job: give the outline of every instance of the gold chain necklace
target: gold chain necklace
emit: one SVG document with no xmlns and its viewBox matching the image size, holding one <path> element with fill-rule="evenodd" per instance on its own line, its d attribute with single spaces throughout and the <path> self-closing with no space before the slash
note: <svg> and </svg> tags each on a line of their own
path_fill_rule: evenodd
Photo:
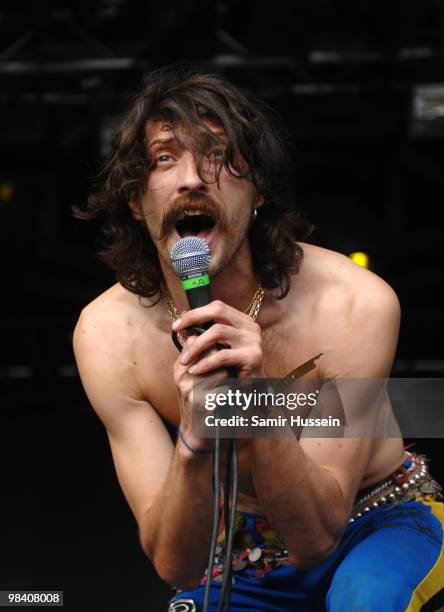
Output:
<svg viewBox="0 0 444 612">
<path fill-rule="evenodd" d="M 265 291 L 260 283 L 259 284 L 248 307 L 244 311 L 244 313 L 250 316 L 255 321 L 257 317 L 265 294 Z M 172 322 L 179 318 L 179 314 L 169 291 L 167 287 L 165 287 L 165 294 L 168 311 Z M 185 339 L 182 333 L 178 331 L 177 336 L 183 347 Z"/>
</svg>

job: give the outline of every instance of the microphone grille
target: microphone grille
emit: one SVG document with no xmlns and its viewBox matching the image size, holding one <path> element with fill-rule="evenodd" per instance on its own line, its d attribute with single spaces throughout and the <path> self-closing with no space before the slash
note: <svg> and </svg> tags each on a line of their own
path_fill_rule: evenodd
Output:
<svg viewBox="0 0 444 612">
<path fill-rule="evenodd" d="M 181 277 L 185 276 L 191 273 L 208 273 L 211 258 L 211 254 L 208 245 L 200 238 L 196 236 L 186 236 L 177 242 L 172 249 L 171 254 L 171 263 L 177 275 Z"/>
</svg>

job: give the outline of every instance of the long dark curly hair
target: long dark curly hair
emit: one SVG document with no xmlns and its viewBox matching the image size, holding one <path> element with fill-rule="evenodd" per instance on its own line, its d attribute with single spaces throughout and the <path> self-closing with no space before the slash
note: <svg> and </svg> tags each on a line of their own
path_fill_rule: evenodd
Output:
<svg viewBox="0 0 444 612">
<path fill-rule="evenodd" d="M 215 138 L 208 126 L 208 119 L 223 128 L 227 141 L 222 165 L 234 176 L 245 177 L 239 169 L 239 153 L 248 165 L 248 177 L 264 200 L 256 220 L 250 225 L 249 236 L 255 273 L 265 289 L 279 289 L 277 297 L 282 299 L 289 292 L 290 275 L 297 272 L 302 258 L 302 250 L 296 241 L 305 240 L 313 228 L 283 193 L 288 192 L 290 166 L 287 139 L 277 127 L 272 111 L 262 102 L 242 92 L 221 76 L 188 68 L 166 67 L 152 72 L 145 81 L 142 91 L 135 97 L 127 114 L 115 134 L 110 155 L 99 176 L 99 188 L 90 196 L 84 209 L 74 208 L 74 215 L 81 219 L 103 218 L 104 247 L 99 256 L 116 272 L 118 281 L 128 290 L 141 296 L 160 299 L 162 295 L 163 279 L 157 251 L 145 224 L 135 219 L 129 205 L 129 201 L 140 202 L 146 189 L 151 167 L 145 140 L 145 128 L 148 120 L 161 120 L 167 122 L 179 140 L 177 129 L 205 133 L 210 138 Z"/>
</svg>

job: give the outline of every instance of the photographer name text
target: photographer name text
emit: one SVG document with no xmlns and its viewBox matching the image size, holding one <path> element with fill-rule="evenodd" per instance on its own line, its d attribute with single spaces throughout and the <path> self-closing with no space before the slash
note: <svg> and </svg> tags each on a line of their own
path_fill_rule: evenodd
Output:
<svg viewBox="0 0 444 612">
<path fill-rule="evenodd" d="M 205 418 L 205 425 L 208 427 L 284 427 L 288 426 L 293 427 L 342 427 L 340 419 L 329 416 L 324 418 L 301 417 L 300 415 L 285 417 L 280 416 L 274 417 L 261 417 L 257 415 L 247 416 L 233 415 L 227 418 L 221 417 L 217 417 L 214 415 L 207 415 Z"/>
</svg>

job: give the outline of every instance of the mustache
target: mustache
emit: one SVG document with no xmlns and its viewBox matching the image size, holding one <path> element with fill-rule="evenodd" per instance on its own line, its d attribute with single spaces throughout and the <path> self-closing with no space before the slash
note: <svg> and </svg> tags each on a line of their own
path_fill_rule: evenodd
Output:
<svg viewBox="0 0 444 612">
<path fill-rule="evenodd" d="M 163 241 L 175 227 L 178 220 L 186 210 L 199 210 L 204 214 L 211 217 L 222 229 L 226 226 L 226 222 L 225 217 L 220 208 L 211 197 L 205 194 L 191 192 L 178 197 L 174 200 L 170 208 L 165 214 L 162 220 L 159 239 Z"/>
</svg>

